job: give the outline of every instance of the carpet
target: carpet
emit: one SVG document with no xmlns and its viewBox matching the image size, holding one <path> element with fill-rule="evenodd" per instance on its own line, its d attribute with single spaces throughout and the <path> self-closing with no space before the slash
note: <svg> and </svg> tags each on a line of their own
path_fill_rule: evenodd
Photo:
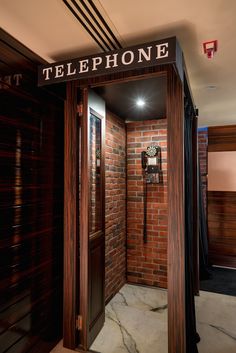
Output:
<svg viewBox="0 0 236 353">
<path fill-rule="evenodd" d="M 236 296 L 236 270 L 222 268 L 216 267 L 212 267 L 210 271 L 210 276 L 211 278 L 206 280 L 202 280 L 200 283 L 200 288 L 201 290 L 210 292 L 223 294 L 227 295 Z"/>
</svg>

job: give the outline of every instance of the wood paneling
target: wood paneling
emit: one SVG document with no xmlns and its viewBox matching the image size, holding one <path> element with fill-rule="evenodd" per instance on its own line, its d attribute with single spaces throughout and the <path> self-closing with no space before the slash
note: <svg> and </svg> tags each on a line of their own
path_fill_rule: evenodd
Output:
<svg viewBox="0 0 236 353">
<path fill-rule="evenodd" d="M 182 84 L 171 66 L 167 78 L 167 113 L 168 135 L 167 149 L 168 153 L 167 157 L 168 161 L 168 353 L 186 353 L 186 339 L 185 284 L 185 218 L 184 195 L 184 125 L 183 102 L 183 91 Z"/>
<path fill-rule="evenodd" d="M 208 191 L 208 226 L 209 246 L 209 250 L 210 260 L 212 264 L 225 266 L 236 267 L 236 197 L 236 192 Z"/>
<path fill-rule="evenodd" d="M 236 267 L 236 220 L 235 216 L 236 208 L 236 192 L 232 191 L 222 191 L 208 191 L 208 228 L 209 250 L 209 262 L 214 265 Z M 236 125 L 226 126 L 210 127 L 208 130 L 208 152 L 236 151 Z M 212 171 L 208 167 L 208 176 L 213 179 L 215 175 L 211 175 Z M 227 172 L 225 169 L 225 174 L 222 174 L 227 184 Z"/>
<path fill-rule="evenodd" d="M 0 249 L 0 351 L 14 353 L 35 352 L 37 347 L 43 347 L 43 352 L 47 353 L 61 336 L 62 320 L 62 313 L 63 231 L 63 102 L 45 90 L 38 89 L 35 83 L 38 59 L 35 55 L 10 37 L 0 30 L 1 66 L 0 77 L 22 73 L 22 80 L 20 85 L 1 85 L 0 120 L 0 174 L 1 178 L 0 193 L 0 228 L 1 232 Z"/>
<path fill-rule="evenodd" d="M 209 127 L 208 132 L 208 152 L 227 151 L 236 151 L 236 125 L 232 125 L 228 126 L 225 126 Z"/>
</svg>

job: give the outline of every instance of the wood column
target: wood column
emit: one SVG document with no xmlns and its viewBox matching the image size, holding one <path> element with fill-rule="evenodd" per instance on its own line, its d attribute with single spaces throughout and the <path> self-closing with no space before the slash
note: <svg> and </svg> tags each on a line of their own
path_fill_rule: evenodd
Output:
<svg viewBox="0 0 236 353">
<path fill-rule="evenodd" d="M 185 288 L 185 213 L 184 190 L 184 128 L 183 95 L 183 84 L 172 67 L 169 68 L 167 78 L 167 110 L 168 142 L 167 146 L 168 154 L 168 245 L 168 353 L 186 353 L 186 331 Z"/>
<path fill-rule="evenodd" d="M 89 137 L 88 114 L 88 89 L 84 87 L 83 92 L 83 114 L 81 122 L 81 201 L 80 224 L 80 295 L 80 314 L 82 318 L 82 328 L 80 338 L 80 347 L 81 351 L 88 351 L 89 319 L 88 311 L 89 309 L 89 270 L 88 266 L 89 262 L 89 189 L 90 185 L 89 180 L 90 171 L 89 167 L 90 163 L 89 150 Z"/>
<path fill-rule="evenodd" d="M 78 242 L 77 244 L 78 220 L 77 198 L 78 190 L 78 145 L 77 122 L 77 94 L 76 81 L 67 82 L 65 107 L 64 136 L 65 141 L 64 142 L 64 294 L 63 317 L 63 344 L 66 348 L 75 349 L 77 345 L 76 334 L 77 295 L 78 295 L 76 288 L 77 266 L 77 252 Z"/>
</svg>

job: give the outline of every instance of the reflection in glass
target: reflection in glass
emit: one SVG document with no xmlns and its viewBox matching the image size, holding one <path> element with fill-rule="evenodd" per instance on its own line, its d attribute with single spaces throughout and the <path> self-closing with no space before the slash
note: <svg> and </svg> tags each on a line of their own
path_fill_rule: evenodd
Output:
<svg viewBox="0 0 236 353">
<path fill-rule="evenodd" d="M 90 234 L 102 229 L 101 206 L 101 175 L 100 171 L 101 165 L 101 121 L 99 118 L 92 114 L 90 114 L 90 198 L 89 221 L 89 232 Z"/>
</svg>

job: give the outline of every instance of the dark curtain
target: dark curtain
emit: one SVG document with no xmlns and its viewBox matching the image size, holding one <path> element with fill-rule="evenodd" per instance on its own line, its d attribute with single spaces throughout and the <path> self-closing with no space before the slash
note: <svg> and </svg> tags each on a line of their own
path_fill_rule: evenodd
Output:
<svg viewBox="0 0 236 353">
<path fill-rule="evenodd" d="M 192 129 L 193 125 L 194 111 L 191 104 L 185 98 L 185 129 L 184 133 L 185 145 L 185 245 L 185 273 L 186 283 L 185 281 L 186 289 L 186 351 L 189 353 L 198 353 L 197 344 L 195 344 L 199 341 L 199 337 L 196 331 L 195 300 L 194 302 L 194 282 L 193 259 L 193 172 L 192 165 L 193 167 L 192 152 Z"/>
<path fill-rule="evenodd" d="M 200 168 L 199 169 L 199 221 L 199 254 L 200 276 L 200 280 L 209 279 L 211 276 L 210 272 L 210 268 L 208 264 L 208 245 L 207 228 L 206 217 L 203 199 L 203 190 L 201 177 Z"/>
</svg>

